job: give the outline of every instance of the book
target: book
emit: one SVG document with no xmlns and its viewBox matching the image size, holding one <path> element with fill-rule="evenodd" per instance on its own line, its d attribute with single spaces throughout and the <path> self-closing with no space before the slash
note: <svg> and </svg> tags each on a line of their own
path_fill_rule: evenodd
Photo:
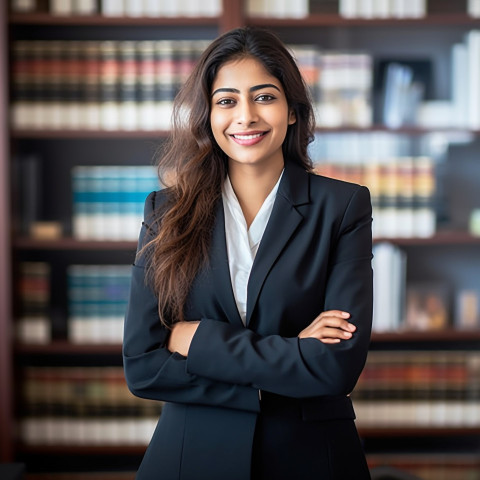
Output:
<svg viewBox="0 0 480 480">
<path fill-rule="evenodd" d="M 373 318 L 372 330 L 377 332 L 388 331 L 394 331 L 401 328 L 404 314 L 405 302 L 406 276 L 406 254 L 399 248 L 389 243 L 383 242 L 373 246 L 373 256 L 372 266 L 374 274 L 374 283 L 373 287 L 374 291 Z"/>
<path fill-rule="evenodd" d="M 45 262 L 21 262 L 19 266 L 18 283 L 17 289 L 19 301 L 19 307 L 18 316 L 15 322 L 15 331 L 17 340 L 23 343 L 32 343 L 47 344 L 51 339 L 50 310 L 50 305 L 51 289 L 50 285 L 51 269 L 49 264 Z"/>
<path fill-rule="evenodd" d="M 456 300 L 454 322 L 456 328 L 464 330 L 475 330 L 480 328 L 480 290 L 477 288 L 461 288 L 456 294 Z"/>
</svg>

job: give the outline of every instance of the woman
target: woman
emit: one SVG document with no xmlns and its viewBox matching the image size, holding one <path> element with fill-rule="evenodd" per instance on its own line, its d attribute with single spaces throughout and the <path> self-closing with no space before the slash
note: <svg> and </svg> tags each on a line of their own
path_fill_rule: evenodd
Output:
<svg viewBox="0 0 480 480">
<path fill-rule="evenodd" d="M 367 188 L 314 175 L 306 149 L 312 138 L 314 122 L 307 90 L 293 59 L 275 35 L 260 29 L 242 28 L 227 33 L 209 45 L 176 100 L 172 138 L 160 164 L 160 172 L 173 174 L 172 186 L 148 196 L 132 280 L 130 301 L 126 317 L 123 354 L 127 382 L 134 395 L 166 402 L 157 427 L 138 472 L 137 479 L 243 480 L 248 479 L 320 479 L 361 480 L 370 478 L 354 423 L 354 412 L 348 396 L 362 371 L 369 343 L 372 308 L 371 233 L 371 206 Z"/>
</svg>

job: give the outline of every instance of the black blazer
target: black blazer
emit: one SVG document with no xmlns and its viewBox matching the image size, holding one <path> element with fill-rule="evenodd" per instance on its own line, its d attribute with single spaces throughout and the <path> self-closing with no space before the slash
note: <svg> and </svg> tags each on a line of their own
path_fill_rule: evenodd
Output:
<svg viewBox="0 0 480 480">
<path fill-rule="evenodd" d="M 187 358 L 166 349 L 168 331 L 159 322 L 156 297 L 145 281 L 145 265 L 148 255 L 140 256 L 133 267 L 130 299 L 125 322 L 123 354 L 126 377 L 129 388 L 135 395 L 167 402 L 136 478 L 232 480 L 250 479 L 250 465 L 256 420 L 261 408 L 259 390 L 298 399 L 304 421 L 352 419 L 354 415 L 348 395 L 353 389 L 365 363 L 370 338 L 372 311 L 372 271 L 371 204 L 368 190 L 364 187 L 311 174 L 291 162 L 286 163 L 271 216 L 257 253 L 249 279 L 246 328 L 242 324 L 235 302 L 230 280 L 225 238 L 223 208 L 221 201 L 217 206 L 209 264 L 197 277 L 192 287 L 185 313 L 187 319 L 201 319 Z M 351 321 L 358 326 L 352 339 L 329 346 L 313 338 L 300 339 L 296 336 L 321 312 L 330 309 L 341 309 L 351 313 Z M 139 248 L 156 234 L 148 225 L 165 196 L 161 191 L 149 195 L 145 207 L 145 218 L 140 235 Z"/>
</svg>

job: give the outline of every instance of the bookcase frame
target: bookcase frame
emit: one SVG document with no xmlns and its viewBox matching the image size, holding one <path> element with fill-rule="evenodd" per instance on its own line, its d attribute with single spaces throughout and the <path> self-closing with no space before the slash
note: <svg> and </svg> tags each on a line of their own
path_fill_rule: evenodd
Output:
<svg viewBox="0 0 480 480">
<path fill-rule="evenodd" d="M 303 19 L 249 18 L 245 11 L 246 0 L 223 0 L 223 11 L 219 18 L 107 18 L 99 16 L 53 17 L 47 14 L 7 14 L 6 4 L 1 12 L 0 37 L 0 65 L 2 73 L 0 77 L 0 134 L 0 244 L 2 263 L 0 270 L 0 426 L 0 462 L 10 462 L 23 452 L 48 455 L 63 453 L 77 455 L 142 455 L 144 448 L 127 446 L 113 447 L 101 446 L 63 447 L 59 446 L 29 447 L 15 444 L 14 433 L 13 399 L 15 388 L 13 365 L 15 356 L 44 355 L 83 355 L 87 356 L 120 355 L 120 345 L 72 345 L 66 341 L 55 341 L 48 345 L 12 345 L 12 301 L 13 295 L 11 265 L 12 252 L 57 250 L 71 251 L 134 250 L 134 242 L 112 242 L 80 241 L 70 238 L 64 238 L 54 241 L 41 241 L 28 238 L 11 238 L 10 218 L 9 177 L 10 159 L 9 146 L 11 140 L 40 139 L 51 141 L 58 139 L 113 139 L 120 138 L 143 139 L 164 137 L 168 132 L 158 131 L 151 132 L 145 131 L 121 132 L 56 130 L 9 131 L 7 123 L 8 101 L 8 48 L 7 33 L 8 27 L 31 25 L 52 28 L 68 25 L 127 27 L 137 27 L 146 25 L 163 26 L 174 26 L 187 29 L 208 26 L 217 26 L 220 33 L 242 25 L 256 25 L 284 29 L 356 27 L 385 27 L 408 26 L 416 29 L 425 26 L 440 26 L 446 28 L 451 26 L 480 27 L 480 21 L 460 12 L 452 13 L 434 12 L 423 19 L 385 20 L 345 19 L 336 14 L 315 14 Z M 480 345 L 480 332 L 445 331 L 435 332 L 373 333 L 372 346 L 395 346 L 400 343 L 415 346 L 424 343 L 454 343 L 461 348 L 465 344 Z M 375 428 L 360 430 L 362 437 L 389 438 L 403 436 L 480 436 L 480 428 L 435 428 L 423 427 L 418 429 L 389 429 Z M 448 245 L 480 247 L 480 239 L 463 232 L 444 232 L 427 239 L 385 239 L 398 245 L 413 247 Z M 363 132 L 389 130 L 380 125 L 367 129 L 318 129 L 319 132 L 346 131 Z M 395 132 L 414 135 L 428 133 L 428 129 L 406 127 Z"/>
</svg>

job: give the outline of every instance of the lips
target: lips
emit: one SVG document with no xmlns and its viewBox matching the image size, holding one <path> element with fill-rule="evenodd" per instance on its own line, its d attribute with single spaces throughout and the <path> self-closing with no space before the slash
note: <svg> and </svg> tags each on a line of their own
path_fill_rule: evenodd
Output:
<svg viewBox="0 0 480 480">
<path fill-rule="evenodd" d="M 230 136 L 237 144 L 244 145 L 253 145 L 261 141 L 268 132 L 251 132 L 240 134 L 231 134 Z"/>
</svg>

